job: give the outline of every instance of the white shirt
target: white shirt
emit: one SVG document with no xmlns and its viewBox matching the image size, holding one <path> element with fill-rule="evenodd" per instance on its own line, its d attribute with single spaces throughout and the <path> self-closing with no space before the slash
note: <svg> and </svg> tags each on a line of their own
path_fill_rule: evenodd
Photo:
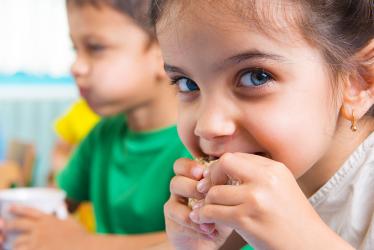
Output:
<svg viewBox="0 0 374 250">
<path fill-rule="evenodd" d="M 354 152 L 330 180 L 313 195 L 309 199 L 310 202 L 326 224 L 355 248 L 365 250 L 374 250 L 374 131 Z"/>
</svg>

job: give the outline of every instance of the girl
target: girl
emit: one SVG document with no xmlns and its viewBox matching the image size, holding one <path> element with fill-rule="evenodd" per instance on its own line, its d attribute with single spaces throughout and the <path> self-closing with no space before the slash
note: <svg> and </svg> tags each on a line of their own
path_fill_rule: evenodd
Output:
<svg viewBox="0 0 374 250">
<path fill-rule="evenodd" d="M 67 166 L 57 178 L 58 186 L 66 191 L 69 201 L 75 204 L 91 200 L 94 209 L 97 233 L 107 235 L 89 234 L 72 220 L 61 221 L 37 211 L 20 208 L 13 209 L 18 218 L 5 225 L 5 230 L 21 232 L 12 249 L 16 250 L 25 249 L 51 250 L 66 249 L 143 249 L 157 244 L 166 240 L 163 206 L 169 196 L 169 183 L 173 173 L 172 165 L 177 158 L 190 156 L 178 136 L 176 128 L 177 101 L 175 91 L 169 85 L 169 80 L 165 73 L 160 49 L 153 35 L 148 16 L 150 0 L 67 0 L 67 8 L 70 33 L 77 55 L 71 70 L 82 96 L 94 112 L 104 117 L 76 149 Z M 0 249 L 2 239 L 0 231 Z"/>
<path fill-rule="evenodd" d="M 152 14 L 165 63 L 165 69 L 179 91 L 179 108 L 178 129 L 181 139 L 195 157 L 208 157 L 217 159 L 206 172 L 198 163 L 184 159 L 178 160 L 174 167 L 176 175 L 171 182 L 171 196 L 164 208 L 169 239 L 177 249 L 216 249 L 227 246 L 231 250 L 240 238 L 257 249 L 374 249 L 374 121 L 373 114 L 374 92 L 373 73 L 374 41 L 373 2 L 369 0 L 312 0 L 180 1 L 154 0 Z M 192 210 L 187 206 L 187 198 L 202 199 Z M 225 185 L 231 180 L 237 181 L 241 185 Z"/>
</svg>

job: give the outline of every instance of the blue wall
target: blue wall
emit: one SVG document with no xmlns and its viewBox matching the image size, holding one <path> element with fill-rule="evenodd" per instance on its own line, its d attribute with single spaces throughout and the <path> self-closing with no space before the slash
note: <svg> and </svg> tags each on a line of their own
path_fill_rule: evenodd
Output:
<svg viewBox="0 0 374 250">
<path fill-rule="evenodd" d="M 50 157 L 52 147 L 56 138 L 53 129 L 53 123 L 56 118 L 61 115 L 78 96 L 73 80 L 70 76 L 55 78 L 48 76 L 34 76 L 21 73 L 11 76 L 0 75 L 0 129 L 5 143 L 12 139 L 16 139 L 35 144 L 37 152 L 37 160 L 34 173 L 34 184 L 38 186 L 45 185 L 50 166 Z"/>
</svg>

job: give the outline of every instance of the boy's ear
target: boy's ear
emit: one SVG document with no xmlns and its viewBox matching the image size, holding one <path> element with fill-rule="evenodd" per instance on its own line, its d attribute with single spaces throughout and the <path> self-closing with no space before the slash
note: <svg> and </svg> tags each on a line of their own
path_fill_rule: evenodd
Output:
<svg viewBox="0 0 374 250">
<path fill-rule="evenodd" d="M 344 81 L 342 114 L 347 120 L 352 120 L 352 111 L 356 119 L 361 119 L 374 104 L 374 38 L 361 50 L 355 55 L 354 60 L 358 63 L 359 67 L 357 71 L 348 75 Z"/>
</svg>

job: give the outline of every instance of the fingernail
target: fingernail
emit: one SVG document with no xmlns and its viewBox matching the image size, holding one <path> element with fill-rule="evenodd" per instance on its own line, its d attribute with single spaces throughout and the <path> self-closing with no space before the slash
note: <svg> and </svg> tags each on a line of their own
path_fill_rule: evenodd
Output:
<svg viewBox="0 0 374 250">
<path fill-rule="evenodd" d="M 214 228 L 213 232 L 209 233 L 208 236 L 210 238 L 213 240 L 215 240 L 218 234 L 218 231 L 215 229 Z"/>
<path fill-rule="evenodd" d="M 193 210 L 197 209 L 202 207 L 204 203 L 203 200 L 200 200 L 195 203 L 194 204 L 192 207 Z"/>
<path fill-rule="evenodd" d="M 207 186 L 208 184 L 206 179 L 203 179 L 198 182 L 196 187 L 197 189 L 200 193 L 203 193 L 207 192 Z"/>
<path fill-rule="evenodd" d="M 194 211 L 190 212 L 189 217 L 194 223 L 199 223 L 199 219 L 198 212 L 196 210 L 192 210 Z"/>
<path fill-rule="evenodd" d="M 200 227 L 200 229 L 206 233 L 208 233 L 208 234 L 213 232 L 215 229 L 214 225 L 210 224 L 201 224 Z"/>
<path fill-rule="evenodd" d="M 205 168 L 203 172 L 203 177 L 206 178 L 209 174 L 210 170 L 209 172 L 209 168 Z"/>
<path fill-rule="evenodd" d="M 203 168 L 199 167 L 194 167 L 192 170 L 192 174 L 195 178 L 200 179 L 203 173 Z"/>
</svg>

